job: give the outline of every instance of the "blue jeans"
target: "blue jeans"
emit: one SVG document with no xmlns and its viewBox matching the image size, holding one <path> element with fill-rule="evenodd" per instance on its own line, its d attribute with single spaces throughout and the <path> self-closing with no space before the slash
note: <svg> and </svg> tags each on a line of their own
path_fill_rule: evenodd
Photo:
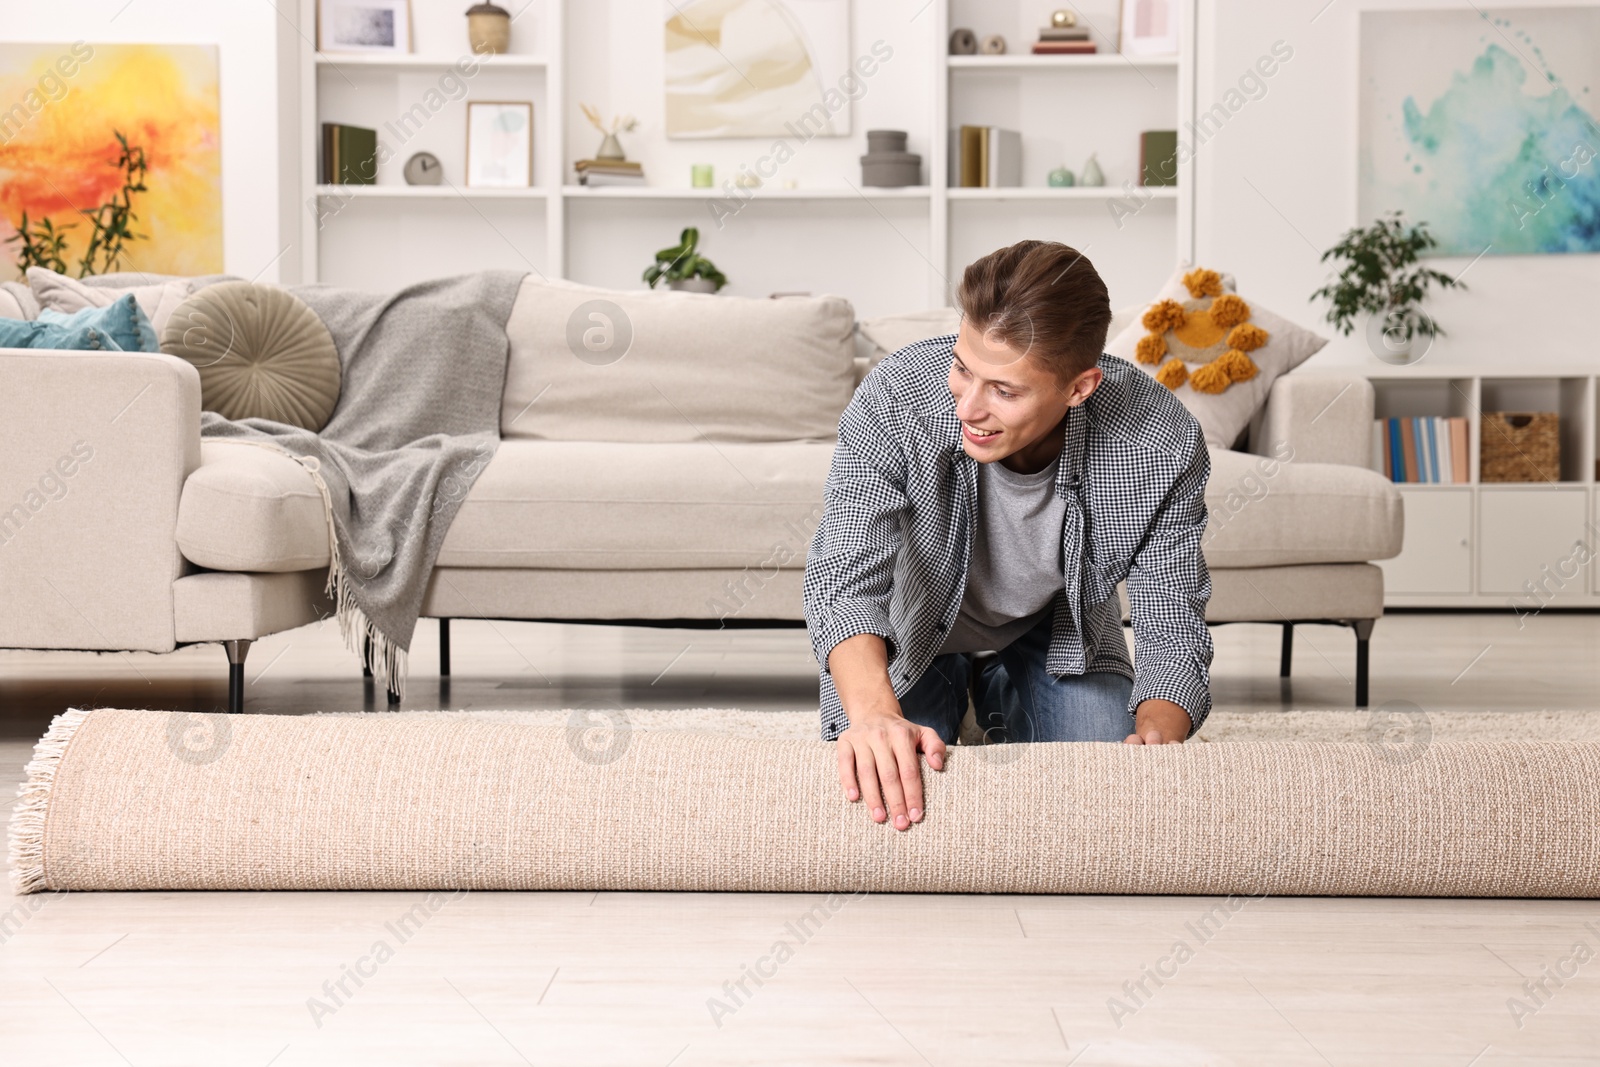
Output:
<svg viewBox="0 0 1600 1067">
<path fill-rule="evenodd" d="M 1133 682 L 1119 674 L 1100 672 L 1058 677 L 1045 670 L 1051 627 L 1049 617 L 996 655 L 976 662 L 973 653 L 950 653 L 939 656 L 900 701 L 902 713 L 913 722 L 933 728 L 947 744 L 955 742 L 968 705 L 969 686 L 977 722 L 989 741 L 1088 741 L 1121 742 L 1134 730 L 1134 719 L 1128 708 Z"/>
</svg>

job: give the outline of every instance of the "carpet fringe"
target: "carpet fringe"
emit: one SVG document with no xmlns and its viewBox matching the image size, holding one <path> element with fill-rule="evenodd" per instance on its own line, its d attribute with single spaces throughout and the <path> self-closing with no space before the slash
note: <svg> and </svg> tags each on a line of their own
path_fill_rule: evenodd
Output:
<svg viewBox="0 0 1600 1067">
<path fill-rule="evenodd" d="M 70 709 L 54 718 L 47 731 L 35 746 L 32 759 L 25 768 L 26 780 L 19 789 L 19 799 L 9 823 L 9 858 L 11 882 L 18 896 L 36 893 L 48 889 L 44 864 L 44 844 L 48 808 L 56 773 L 70 742 L 91 712 L 80 709 Z"/>
</svg>

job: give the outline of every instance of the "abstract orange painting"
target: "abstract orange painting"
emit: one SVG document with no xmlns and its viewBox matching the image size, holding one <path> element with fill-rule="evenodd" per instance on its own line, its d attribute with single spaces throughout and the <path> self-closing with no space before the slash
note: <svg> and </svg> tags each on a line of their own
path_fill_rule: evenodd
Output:
<svg viewBox="0 0 1600 1067">
<path fill-rule="evenodd" d="M 80 42 L 66 44 L 0 43 L 0 242 L 15 235 L 25 211 L 32 227 L 47 218 L 56 229 L 69 226 L 64 256 L 75 276 L 92 228 L 84 213 L 121 195 L 125 175 L 117 166 L 119 132 L 145 155 L 144 191 L 130 194 L 135 219 L 128 229 L 144 238 L 129 242 L 119 269 L 185 275 L 223 271 L 220 134 L 217 48 L 209 45 L 105 45 Z M 0 245 L 0 278 L 15 278 L 17 243 Z"/>
</svg>

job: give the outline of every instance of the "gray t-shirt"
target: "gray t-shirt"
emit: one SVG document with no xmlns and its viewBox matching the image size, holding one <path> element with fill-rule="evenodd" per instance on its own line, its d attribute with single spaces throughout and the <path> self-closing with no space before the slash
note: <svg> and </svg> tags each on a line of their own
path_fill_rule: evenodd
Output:
<svg viewBox="0 0 1600 1067">
<path fill-rule="evenodd" d="M 978 508 L 966 588 L 959 614 L 939 653 L 1002 650 L 1039 622 L 1063 588 L 1062 531 L 1067 503 L 1054 492 L 1059 458 L 1043 470 L 1030 474 L 1017 474 L 998 461 L 978 465 Z"/>
</svg>

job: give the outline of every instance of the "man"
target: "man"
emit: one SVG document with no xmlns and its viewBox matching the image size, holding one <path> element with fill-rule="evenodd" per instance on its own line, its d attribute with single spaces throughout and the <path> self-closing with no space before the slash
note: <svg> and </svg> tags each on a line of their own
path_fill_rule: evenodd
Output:
<svg viewBox="0 0 1600 1067">
<path fill-rule="evenodd" d="M 808 555 L 804 583 L 806 617 L 820 671 L 823 738 L 837 741 L 840 782 L 850 802 L 864 801 L 874 820 L 905 830 L 924 816 L 919 751 L 939 771 L 971 700 L 986 732 L 1010 741 L 1122 741 L 1145 744 L 1181 743 L 1206 717 L 1212 647 L 1203 616 L 1211 585 L 1201 552 L 1209 460 L 1199 426 L 1170 391 L 1127 362 L 1102 355 L 1111 313 L 1106 287 L 1086 258 L 1063 244 L 1024 240 L 969 265 L 959 288 L 960 333 L 914 344 L 886 358 L 866 377 L 842 416 L 820 524 Z M 1127 582 L 1136 656 L 1130 663 L 1115 586 Z"/>
</svg>

